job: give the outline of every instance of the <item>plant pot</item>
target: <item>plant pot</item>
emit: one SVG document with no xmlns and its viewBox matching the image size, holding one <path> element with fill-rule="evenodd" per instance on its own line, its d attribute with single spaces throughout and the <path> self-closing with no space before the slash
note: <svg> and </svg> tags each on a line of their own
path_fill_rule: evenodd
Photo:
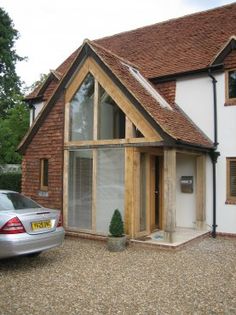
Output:
<svg viewBox="0 0 236 315">
<path fill-rule="evenodd" d="M 118 237 L 108 236 L 107 243 L 107 247 L 109 251 L 114 252 L 119 252 L 125 250 L 127 241 L 127 237 L 125 235 L 121 237 Z"/>
</svg>

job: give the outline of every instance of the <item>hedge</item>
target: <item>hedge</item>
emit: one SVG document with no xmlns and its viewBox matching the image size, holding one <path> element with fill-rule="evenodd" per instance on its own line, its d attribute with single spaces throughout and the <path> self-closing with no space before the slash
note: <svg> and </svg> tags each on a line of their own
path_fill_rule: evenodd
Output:
<svg viewBox="0 0 236 315">
<path fill-rule="evenodd" d="M 4 174 L 0 174 L 0 189 L 4 189 L 16 191 L 20 192 L 21 190 L 21 174 L 19 173 L 2 173 Z"/>
</svg>

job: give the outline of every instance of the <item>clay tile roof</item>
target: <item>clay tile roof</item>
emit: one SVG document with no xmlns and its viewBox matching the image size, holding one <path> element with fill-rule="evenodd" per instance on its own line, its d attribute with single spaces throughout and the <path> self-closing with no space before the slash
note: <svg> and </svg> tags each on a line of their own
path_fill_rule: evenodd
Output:
<svg viewBox="0 0 236 315">
<path fill-rule="evenodd" d="M 95 42 L 101 46 L 129 62 L 135 64 L 142 72 L 145 77 L 150 78 L 166 76 L 196 70 L 203 69 L 209 66 L 222 48 L 222 45 L 228 41 L 230 37 L 236 35 L 236 3 L 203 12 L 188 15 L 183 17 L 169 20 L 163 22 L 96 40 Z M 56 70 L 62 76 L 66 73 L 75 59 L 81 48 L 77 48 Z M 36 97 L 38 91 L 37 89 L 27 96 L 28 99 Z"/>
<path fill-rule="evenodd" d="M 109 51 L 94 43 L 90 43 L 90 45 L 93 49 L 121 82 L 139 102 L 148 113 L 157 123 L 162 129 L 162 130 L 175 139 L 186 143 L 210 148 L 213 147 L 213 143 L 209 139 L 182 111 L 177 105 L 169 104 L 171 109 L 163 107 L 135 78 L 131 73 L 128 66 L 124 64 L 124 60 L 114 55 Z"/>
<path fill-rule="evenodd" d="M 207 147 L 212 147 L 212 143 L 191 121 L 178 107 L 171 102 L 172 110 L 164 108 L 155 100 L 131 74 L 125 64 L 136 67 L 145 78 L 159 78 L 207 68 L 214 61 L 221 60 L 222 50 L 229 41 L 230 38 L 235 38 L 236 32 L 236 2 L 232 4 L 210 10 L 181 17 L 131 31 L 100 39 L 92 42 L 92 46 L 104 62 L 114 73 L 142 105 L 149 114 L 167 134 L 178 140 Z M 58 88 L 79 54 L 82 48 L 78 48 L 56 69 L 54 74 L 57 79 L 46 85 L 38 87 L 27 97 L 28 99 L 38 97 L 41 91 L 43 91 L 43 97 L 50 101 L 55 92 Z"/>
<path fill-rule="evenodd" d="M 223 44 L 227 42 L 230 36 L 236 35 L 236 3 L 203 12 L 193 14 L 159 23 L 149 26 L 97 40 L 96 43 L 108 49 L 117 55 L 134 63 L 139 66 L 145 76 L 149 78 L 164 76 L 184 72 L 205 68 L 208 66 L 220 50 Z"/>
</svg>

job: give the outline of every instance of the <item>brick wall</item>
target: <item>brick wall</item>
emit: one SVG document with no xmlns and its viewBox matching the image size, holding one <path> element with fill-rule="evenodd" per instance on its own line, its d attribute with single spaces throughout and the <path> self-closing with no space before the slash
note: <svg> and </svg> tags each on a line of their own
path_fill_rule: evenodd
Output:
<svg viewBox="0 0 236 315">
<path fill-rule="evenodd" d="M 155 86 L 160 94 L 172 105 L 176 104 L 175 103 L 176 84 L 176 81 L 170 81 L 166 82 L 160 83 L 155 84 Z"/>
<path fill-rule="evenodd" d="M 229 54 L 228 54 L 224 61 L 225 70 L 226 69 L 235 69 L 236 67 L 236 50 L 234 50 Z"/>
<path fill-rule="evenodd" d="M 44 206 L 52 208 L 62 209 L 63 183 L 63 148 L 64 126 L 64 96 L 61 96 L 48 115 L 28 146 L 23 158 L 22 167 L 22 192 Z M 48 197 L 39 197 L 40 181 L 40 158 L 47 158 L 49 162 L 48 191 Z"/>
</svg>

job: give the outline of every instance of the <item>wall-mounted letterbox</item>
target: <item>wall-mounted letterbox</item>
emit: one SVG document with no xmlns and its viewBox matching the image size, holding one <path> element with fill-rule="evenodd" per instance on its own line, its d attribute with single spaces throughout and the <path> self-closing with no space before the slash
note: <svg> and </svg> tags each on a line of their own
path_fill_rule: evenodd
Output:
<svg viewBox="0 0 236 315">
<path fill-rule="evenodd" d="M 193 176 L 181 176 L 180 182 L 181 188 L 181 192 L 186 193 L 193 193 Z"/>
</svg>

